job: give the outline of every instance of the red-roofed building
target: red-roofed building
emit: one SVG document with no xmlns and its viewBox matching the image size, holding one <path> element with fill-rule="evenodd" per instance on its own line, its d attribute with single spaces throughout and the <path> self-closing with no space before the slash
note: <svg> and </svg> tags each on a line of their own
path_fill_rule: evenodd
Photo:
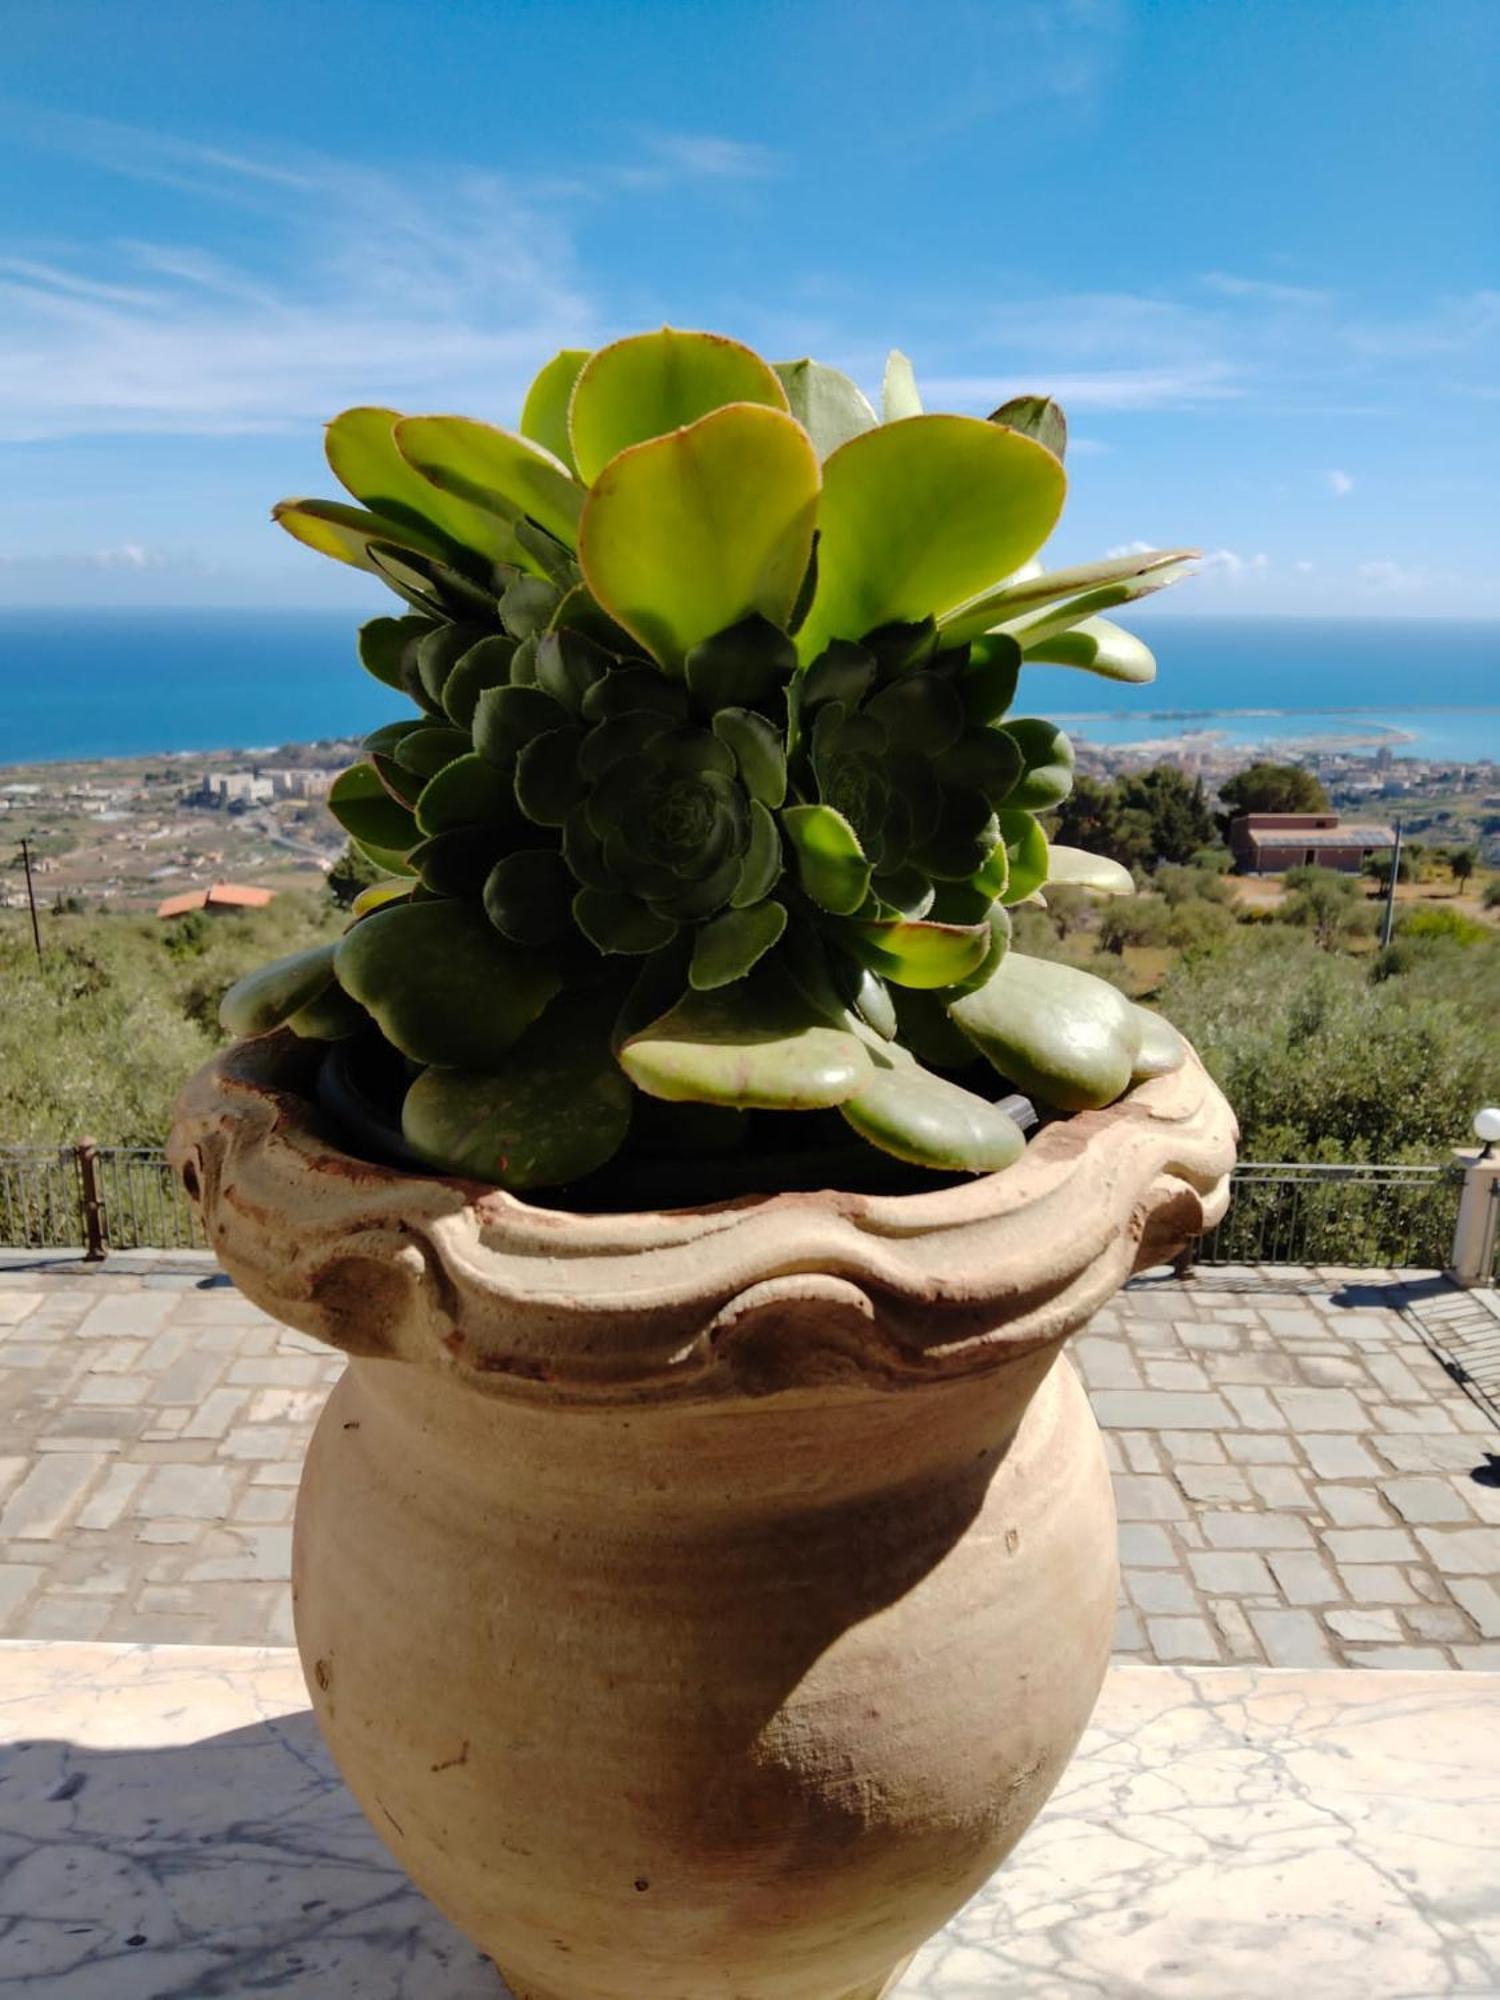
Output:
<svg viewBox="0 0 1500 2000">
<path fill-rule="evenodd" d="M 1300 865 L 1315 865 L 1347 873 L 1359 873 L 1368 855 L 1390 853 L 1394 846 L 1394 834 L 1389 827 L 1365 824 L 1346 825 L 1332 812 L 1296 814 L 1250 813 L 1233 818 L 1227 836 L 1237 870 L 1243 874 L 1280 873 Z"/>
<path fill-rule="evenodd" d="M 258 887 L 230 884 L 215 884 L 208 888 L 186 892 L 166 899 L 157 906 L 156 915 L 161 919 L 175 919 L 200 910 L 215 914 L 241 913 L 266 907 L 274 898 L 276 892 Z"/>
</svg>

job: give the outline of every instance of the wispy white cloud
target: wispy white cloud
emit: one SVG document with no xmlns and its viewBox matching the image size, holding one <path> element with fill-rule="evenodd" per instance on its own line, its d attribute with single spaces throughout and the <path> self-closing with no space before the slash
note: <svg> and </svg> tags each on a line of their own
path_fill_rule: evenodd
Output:
<svg viewBox="0 0 1500 2000">
<path fill-rule="evenodd" d="M 1373 559 L 1359 562 L 1357 573 L 1360 583 L 1368 592 L 1379 595 L 1404 594 L 1421 590 L 1425 586 L 1426 578 L 1424 572 L 1389 559 Z"/>
<path fill-rule="evenodd" d="M 1322 475 L 1324 482 L 1336 498 L 1344 498 L 1354 489 L 1355 481 L 1351 475 L 1341 469 L 1329 469 Z"/>
<path fill-rule="evenodd" d="M 1263 551 L 1247 555 L 1225 547 L 1204 553 L 1200 563 L 1200 573 L 1209 578 L 1217 576 L 1234 584 L 1270 569 L 1272 559 Z"/>
</svg>

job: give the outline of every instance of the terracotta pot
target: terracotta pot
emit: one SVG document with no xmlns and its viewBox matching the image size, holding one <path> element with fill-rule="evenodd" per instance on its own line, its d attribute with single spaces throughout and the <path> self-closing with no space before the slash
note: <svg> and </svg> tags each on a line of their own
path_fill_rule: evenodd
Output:
<svg viewBox="0 0 1500 2000">
<path fill-rule="evenodd" d="M 871 2000 L 892 1990 L 914 1948 L 982 1885 L 1044 1802 L 1086 1724 L 1107 1662 L 1116 1587 L 1113 1508 L 1099 1434 L 1061 1345 L 1137 1266 L 1162 1260 L 1221 1211 L 1234 1134 L 1228 1107 L 1195 1061 L 1107 1109 L 1051 1126 L 1008 1173 L 913 1197 L 793 1193 L 686 1211 L 584 1216 L 548 1210 L 467 1182 L 409 1177 L 347 1158 L 318 1134 L 297 1053 L 276 1039 L 234 1049 L 199 1075 L 181 1101 L 173 1155 L 226 1270 L 267 1311 L 351 1355 L 315 1435 L 298 1500 L 294 1580 L 298 1639 L 312 1699 L 340 1769 L 381 1835 L 424 1892 L 501 1965 L 520 2000 Z"/>
</svg>

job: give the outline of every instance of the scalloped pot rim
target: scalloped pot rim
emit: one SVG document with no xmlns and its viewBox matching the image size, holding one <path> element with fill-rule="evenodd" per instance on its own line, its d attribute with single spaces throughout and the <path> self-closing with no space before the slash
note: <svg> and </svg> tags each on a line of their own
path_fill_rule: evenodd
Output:
<svg viewBox="0 0 1500 2000">
<path fill-rule="evenodd" d="M 169 1151 L 222 1264 L 247 1295 L 283 1321 L 349 1352 L 454 1365 L 485 1389 L 607 1390 L 700 1380 L 753 1332 L 762 1350 L 777 1324 L 815 1312 L 827 1337 L 811 1344 L 895 1380 L 963 1372 L 1060 1338 L 1083 1322 L 1135 1269 L 1164 1260 L 1224 1211 L 1236 1133 L 1231 1111 L 1193 1053 L 1182 1069 L 1138 1086 L 1114 1105 L 1048 1125 L 1014 1167 L 959 1186 L 903 1195 L 809 1191 L 744 1196 L 698 1208 L 584 1214 L 541 1207 L 473 1181 L 411 1175 L 341 1153 L 321 1135 L 302 1089 L 303 1054 L 280 1036 L 239 1044 L 208 1063 L 182 1092 Z M 790 1382 L 814 1367 L 786 1354 Z"/>
</svg>

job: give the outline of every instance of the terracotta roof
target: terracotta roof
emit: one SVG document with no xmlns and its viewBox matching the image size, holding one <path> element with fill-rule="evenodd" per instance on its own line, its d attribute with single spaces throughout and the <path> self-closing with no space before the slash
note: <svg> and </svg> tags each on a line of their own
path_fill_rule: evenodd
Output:
<svg viewBox="0 0 1500 2000">
<path fill-rule="evenodd" d="M 156 914 L 159 918 L 171 918 L 187 914 L 203 908 L 208 894 L 202 889 L 167 898 L 158 904 Z"/>
<path fill-rule="evenodd" d="M 258 887 L 230 884 L 215 884 L 208 888 L 186 892 L 166 899 L 157 906 L 156 915 L 162 919 L 176 918 L 198 910 L 230 910 L 263 908 L 273 900 L 275 892 Z"/>
</svg>

